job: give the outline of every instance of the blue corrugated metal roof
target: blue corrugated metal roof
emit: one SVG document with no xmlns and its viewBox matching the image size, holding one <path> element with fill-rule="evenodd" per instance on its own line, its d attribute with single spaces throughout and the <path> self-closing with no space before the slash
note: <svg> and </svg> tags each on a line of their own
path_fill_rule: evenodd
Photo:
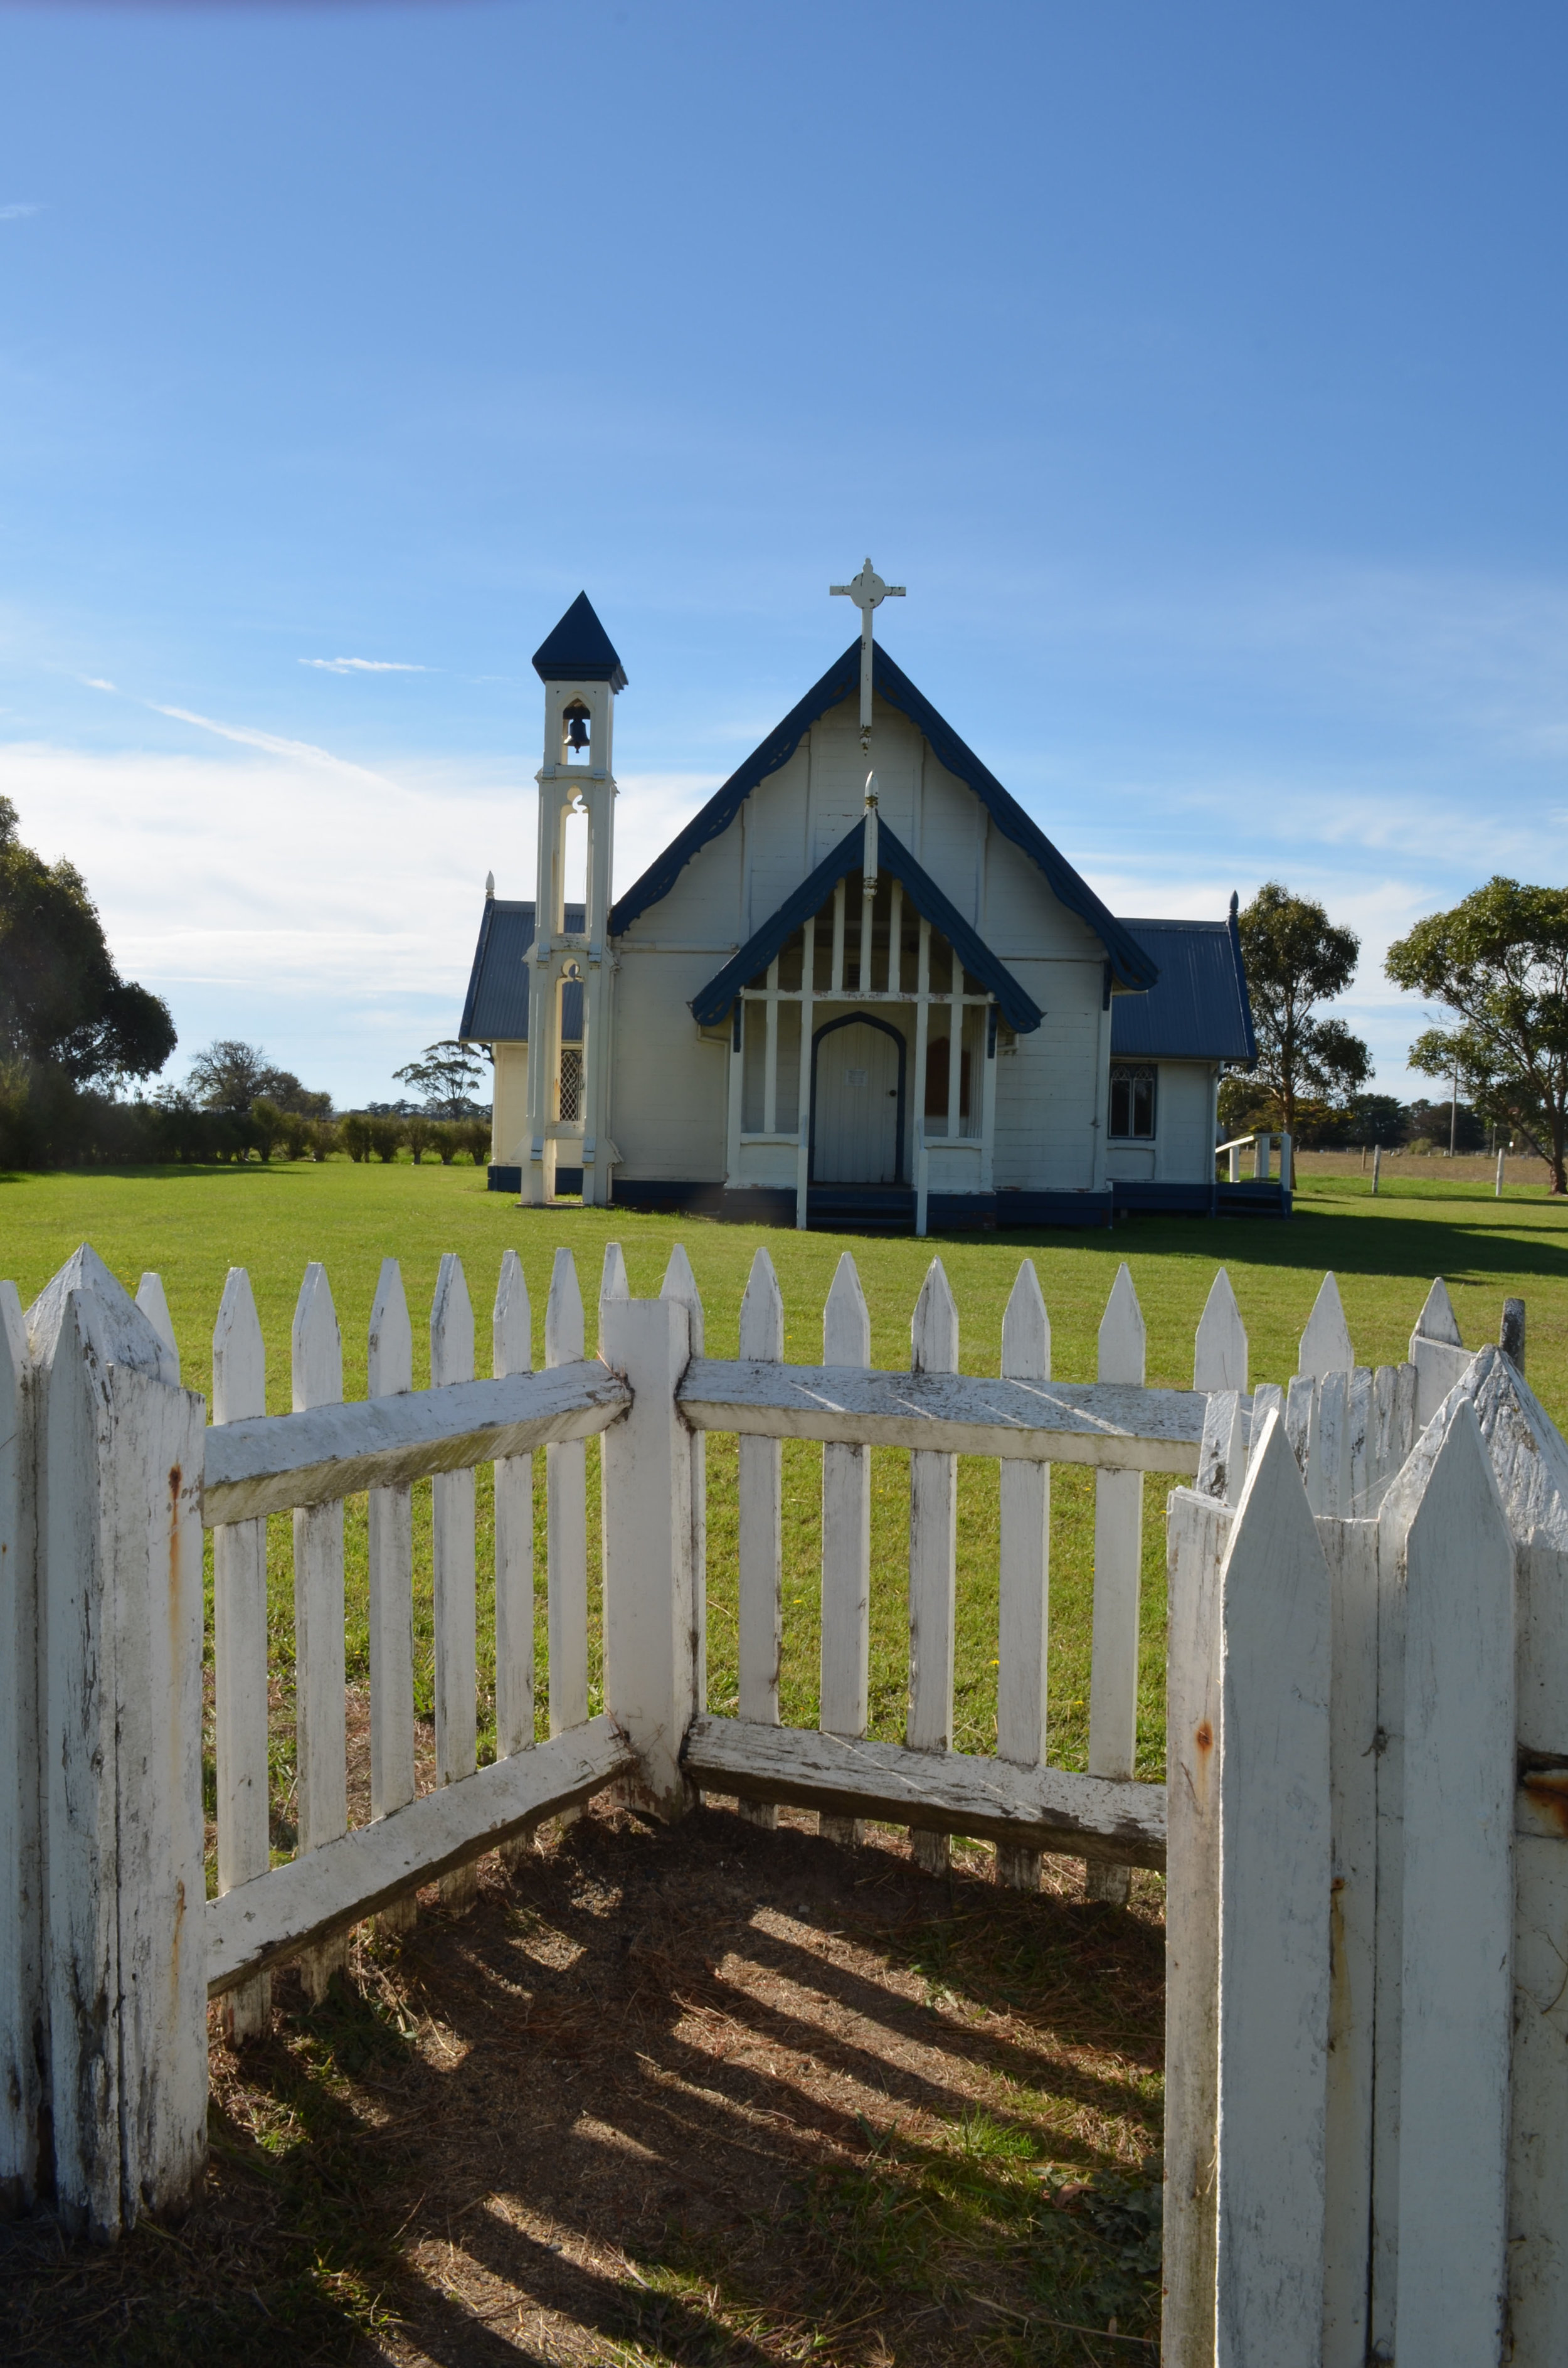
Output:
<svg viewBox="0 0 1568 2368">
<path fill-rule="evenodd" d="M 865 820 L 857 823 L 816 869 L 692 1000 L 690 1008 L 700 1025 L 714 1025 L 730 1008 L 737 994 L 771 960 L 806 919 L 818 911 L 841 877 L 863 866 Z M 966 969 L 994 995 L 1002 1012 L 1019 1034 L 1039 1028 L 1043 1015 L 1013 975 L 988 949 L 885 823 L 879 821 L 879 867 L 899 881 L 921 916 L 948 938 Z"/>
<path fill-rule="evenodd" d="M 535 902 L 487 898 L 459 1033 L 468 1042 L 527 1042 L 528 1033 L 529 973 L 526 958 L 535 936 Z M 582 1039 L 583 991 L 581 985 L 567 985 L 562 1000 L 562 1042 L 574 1042 Z M 579 933 L 585 926 L 585 910 L 581 905 L 563 907 L 566 930 Z"/>
<path fill-rule="evenodd" d="M 1145 994 L 1122 994 L 1112 999 L 1112 1055 L 1116 1058 L 1192 1058 L 1252 1064 L 1257 1055 L 1237 924 L 1233 916 L 1228 923 L 1136 918 L 1123 924 L 1159 964 L 1158 983 Z"/>
<path fill-rule="evenodd" d="M 627 678 L 620 661 L 585 591 L 579 595 L 533 655 L 532 665 L 542 680 L 608 681 L 617 693 L 626 688 Z"/>
<path fill-rule="evenodd" d="M 1115 918 L 1033 821 L 878 643 L 873 645 L 874 688 L 922 731 L 944 765 L 975 792 L 1001 831 L 1039 866 L 1060 902 L 1079 916 L 1101 940 L 1119 983 L 1134 989 L 1152 986 L 1157 968 L 1124 924 Z M 611 934 L 619 934 L 669 893 L 680 872 L 700 848 L 727 829 L 747 795 L 789 759 L 813 722 L 850 694 L 859 682 L 860 644 L 858 638 L 612 908 L 609 920 Z"/>
</svg>

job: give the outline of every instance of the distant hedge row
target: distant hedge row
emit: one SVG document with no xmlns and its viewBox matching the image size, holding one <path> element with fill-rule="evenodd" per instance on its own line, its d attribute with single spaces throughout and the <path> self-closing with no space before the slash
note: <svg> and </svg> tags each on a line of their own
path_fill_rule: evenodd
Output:
<svg viewBox="0 0 1568 2368">
<path fill-rule="evenodd" d="M 119 1100 L 88 1087 L 77 1087 L 59 1071 L 40 1064 L 0 1064 L 0 1167 L 19 1170 L 103 1165 L 225 1164 L 279 1157 L 393 1161 L 406 1149 L 417 1165 L 428 1157 L 488 1164 L 492 1136 L 488 1119 L 446 1120 L 355 1113 L 327 1120 L 286 1111 L 267 1099 L 256 1099 L 245 1112 L 207 1110 L 177 1092 L 153 1100 Z"/>
</svg>

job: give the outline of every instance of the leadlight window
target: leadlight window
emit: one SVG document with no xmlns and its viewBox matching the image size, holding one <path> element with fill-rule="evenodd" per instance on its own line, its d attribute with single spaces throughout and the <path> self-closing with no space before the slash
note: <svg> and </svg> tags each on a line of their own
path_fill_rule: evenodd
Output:
<svg viewBox="0 0 1568 2368">
<path fill-rule="evenodd" d="M 1109 1134 L 1112 1139 L 1152 1139 L 1155 1133 L 1157 1070 L 1152 1065 L 1113 1064 L 1110 1071 Z"/>
</svg>

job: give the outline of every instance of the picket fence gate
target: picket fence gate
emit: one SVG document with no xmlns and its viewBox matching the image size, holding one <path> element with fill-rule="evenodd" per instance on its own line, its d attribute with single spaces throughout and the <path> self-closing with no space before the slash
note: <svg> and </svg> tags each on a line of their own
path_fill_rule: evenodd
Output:
<svg viewBox="0 0 1568 2368">
<path fill-rule="evenodd" d="M 370 1321 L 367 1400 L 343 1404 L 341 1340 L 324 1271 L 308 1269 L 293 1321 L 291 1415 L 267 1416 L 262 1335 L 245 1273 L 232 1269 L 213 1337 L 213 1417 L 185 1389 L 161 1281 L 144 1275 L 135 1303 L 85 1247 L 28 1310 L 0 1284 L 0 2189 L 15 2207 L 50 2190 L 67 2222 L 102 2237 L 189 2200 L 204 2160 L 209 1997 L 241 2040 L 265 2018 L 268 1969 L 291 1958 L 319 1995 L 363 1918 L 408 1923 L 424 1883 L 461 1905 L 479 1859 L 617 1782 L 667 1818 L 706 1789 L 765 1826 L 790 1802 L 845 1840 L 869 1817 L 908 1826 L 919 1864 L 942 1869 L 953 1833 L 993 1841 L 1000 1881 L 1035 1886 L 1043 1851 L 1082 1857 L 1092 1895 L 1125 1899 L 1130 1866 L 1168 1868 L 1166 2359 L 1180 2363 L 1529 2361 L 1568 2357 L 1568 2018 L 1567 1451 L 1523 1383 L 1523 1307 L 1509 1302 L 1503 1353 L 1465 1351 L 1443 1284 L 1434 1284 L 1403 1366 L 1358 1370 L 1333 1276 L 1324 1278 L 1290 1385 L 1248 1388 L 1248 1339 L 1222 1270 L 1199 1325 L 1190 1392 L 1145 1387 L 1143 1318 L 1124 1265 L 1101 1321 L 1096 1383 L 1052 1381 L 1049 1316 L 1028 1259 L 1008 1300 L 998 1379 L 960 1374 L 957 1310 L 938 1260 L 919 1294 L 908 1372 L 869 1368 L 869 1320 L 852 1258 L 842 1258 L 825 1307 L 821 1366 L 785 1364 L 783 1304 L 765 1249 L 745 1290 L 736 1360 L 707 1359 L 696 1278 L 677 1247 L 658 1300 L 633 1300 L 614 1245 L 601 1277 L 594 1360 L 571 1253 L 556 1253 L 537 1374 L 524 1271 L 507 1250 L 493 1310 L 492 1379 L 475 1379 L 474 1320 L 460 1261 L 442 1259 L 430 1321 L 431 1389 L 412 1390 L 413 1332 L 396 1263 L 383 1265 Z M 1046 1762 L 1051 1463 L 1096 1470 L 1088 1773 Z M 997 1748 L 992 1758 L 953 1751 L 957 1455 L 995 1456 L 1001 1465 Z M 868 1739 L 871 1448 L 909 1450 L 909 1712 L 903 1745 Z M 781 1447 L 790 1438 L 823 1445 L 820 1725 L 780 1725 Z M 1146 1471 L 1188 1475 L 1169 1502 L 1169 1786 L 1134 1781 L 1142 1489 Z M 293 1519 L 298 1852 L 273 1865 L 268 1796 L 266 1517 L 287 1509 Z M 739 1715 L 706 1709 L 706 1434 L 738 1434 Z M 346 1788 L 344 1498 L 369 1495 L 370 1821 L 349 1826 Z M 415 1790 L 412 1483 L 431 1477 L 437 1785 Z M 496 1759 L 476 1766 L 475 1467 L 494 1467 Z M 218 1896 L 204 1896 L 202 1528 L 213 1530 Z M 601 1438 L 603 1712 L 590 1718 L 585 1440 Z M 545 1458 L 549 1740 L 534 1743 L 534 1453 Z"/>
</svg>

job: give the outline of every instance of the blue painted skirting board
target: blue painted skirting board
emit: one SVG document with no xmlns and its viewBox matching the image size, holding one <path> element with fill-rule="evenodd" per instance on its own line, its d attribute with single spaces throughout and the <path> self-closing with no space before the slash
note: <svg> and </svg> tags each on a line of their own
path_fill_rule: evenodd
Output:
<svg viewBox="0 0 1568 2368">
<path fill-rule="evenodd" d="M 488 1169 L 487 1190 L 520 1196 L 522 1182 L 521 1167 L 491 1164 Z M 558 1167 L 556 1171 L 556 1190 L 569 1195 L 582 1192 L 582 1168 Z"/>
<path fill-rule="evenodd" d="M 1290 1217 L 1293 1201 L 1276 1181 L 1215 1185 L 1117 1181 L 1108 1193 L 1005 1191 L 990 1194 L 930 1194 L 927 1219 L 932 1230 L 1058 1226 L 1081 1228 L 1108 1224 L 1116 1212 L 1167 1214 Z M 793 1227 L 796 1195 L 788 1188 L 728 1189 L 716 1180 L 616 1178 L 613 1202 L 631 1211 L 697 1214 L 730 1223 Z M 908 1188 L 812 1188 L 809 1211 L 813 1223 L 851 1230 L 858 1224 L 872 1231 L 914 1226 L 915 1195 Z M 521 1190 L 521 1167 L 491 1165 L 487 1189 L 517 1196 Z M 568 1194 L 581 1190 L 581 1170 L 557 1170 L 558 1190 Z"/>
</svg>

